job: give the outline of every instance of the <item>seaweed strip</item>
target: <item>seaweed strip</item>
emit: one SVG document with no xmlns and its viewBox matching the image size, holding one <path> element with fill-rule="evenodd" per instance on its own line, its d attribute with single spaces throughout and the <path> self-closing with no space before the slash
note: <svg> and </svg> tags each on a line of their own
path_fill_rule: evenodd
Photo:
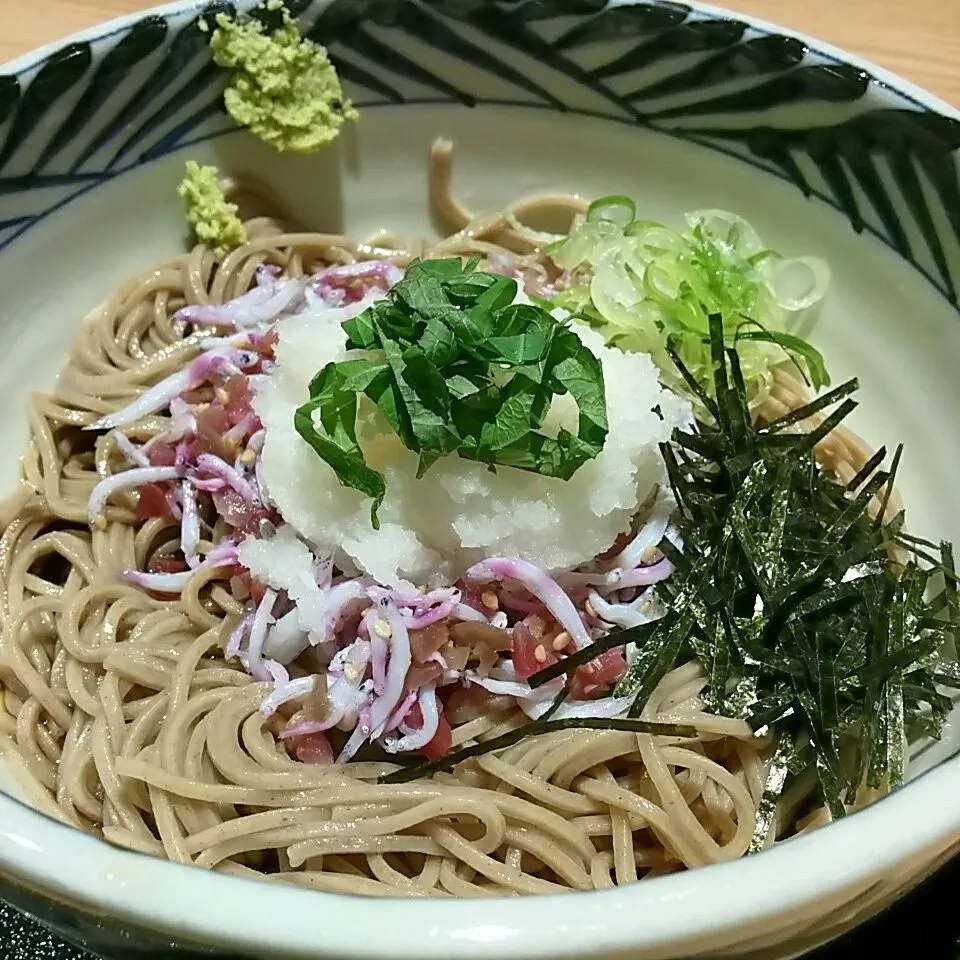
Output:
<svg viewBox="0 0 960 960">
<path fill-rule="evenodd" d="M 556 731 L 576 729 L 609 730 L 687 738 L 696 736 L 696 728 L 689 725 L 620 718 L 568 718 L 559 720 L 534 721 L 492 739 L 479 742 L 448 753 L 436 760 L 422 763 L 396 770 L 377 779 L 379 784 L 404 783 L 443 771 L 448 771 L 463 761 L 511 746 L 529 736 L 540 735 Z"/>
</svg>

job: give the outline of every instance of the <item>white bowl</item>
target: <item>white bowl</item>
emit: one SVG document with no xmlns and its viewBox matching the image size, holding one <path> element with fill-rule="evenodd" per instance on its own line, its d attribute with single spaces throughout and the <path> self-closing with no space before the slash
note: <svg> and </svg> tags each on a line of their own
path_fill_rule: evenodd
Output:
<svg viewBox="0 0 960 960">
<path fill-rule="evenodd" d="M 527 190 L 631 193 L 649 218 L 675 221 L 684 210 L 718 206 L 742 213 L 781 251 L 822 255 L 833 265 L 832 289 L 816 336 L 838 376 L 857 373 L 864 387 L 854 426 L 876 443 L 908 442 L 901 482 L 915 532 L 954 539 L 960 534 L 960 444 L 956 429 L 960 200 L 956 183 L 957 113 L 934 97 L 857 59 L 774 27 L 698 5 L 549 0 L 503 3 L 317 0 L 295 5 L 337 57 L 363 118 L 339 149 L 313 160 L 280 158 L 233 129 L 218 109 L 220 79 L 189 32 L 200 5 L 189 1 L 116 21 L 12 63 L 0 80 L 0 284 L 3 295 L 0 397 L 9 413 L 0 427 L 4 449 L 17 449 L 24 441 L 23 391 L 51 381 L 78 320 L 128 273 L 181 248 L 186 236 L 174 190 L 186 157 L 262 175 L 316 224 L 362 235 L 385 225 L 407 233 L 426 232 L 425 154 L 438 133 L 457 141 L 457 189 L 472 207 L 491 210 Z M 74 938 L 110 952 L 178 943 L 185 956 L 252 955 L 275 958 L 553 958 L 784 957 L 798 954 L 879 910 L 950 856 L 960 843 L 958 734 L 951 724 L 942 742 L 914 756 L 909 785 L 863 812 L 745 860 L 590 894 L 472 902 L 402 902 L 361 899 L 282 888 L 194 870 L 119 850 L 46 819 L 11 797 L 0 795 L 0 894 Z"/>
</svg>

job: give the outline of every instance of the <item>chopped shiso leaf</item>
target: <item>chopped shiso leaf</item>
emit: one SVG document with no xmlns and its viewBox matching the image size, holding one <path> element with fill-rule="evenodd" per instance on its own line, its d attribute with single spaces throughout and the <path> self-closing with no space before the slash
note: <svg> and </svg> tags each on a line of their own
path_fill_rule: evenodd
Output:
<svg viewBox="0 0 960 960">
<path fill-rule="evenodd" d="M 662 619 L 613 633 L 535 674 L 529 682 L 535 688 L 566 674 L 613 647 L 633 645 L 636 653 L 613 695 L 634 698 L 628 715 L 637 718 L 655 686 L 672 667 L 697 659 L 710 679 L 704 696 L 715 713 L 746 719 L 759 734 L 775 733 L 754 839 L 756 849 L 775 837 L 778 800 L 798 777 L 810 778 L 831 815 L 837 818 L 875 792 L 894 788 L 902 781 L 907 745 L 920 737 L 938 737 L 952 703 L 941 688 L 960 688 L 960 672 L 954 638 L 960 635 L 960 620 L 952 549 L 901 534 L 903 517 L 884 518 L 900 450 L 890 471 L 881 470 L 882 456 L 874 456 L 848 485 L 837 483 L 816 464 L 813 447 L 856 406 L 847 396 L 857 388 L 854 380 L 771 424 L 752 423 L 737 349 L 727 347 L 720 315 L 709 317 L 713 389 L 701 397 L 711 419 L 696 432 L 678 431 L 662 451 L 679 509 L 675 522 L 683 539 L 682 552 L 665 538 L 659 548 L 677 568 L 673 576 L 656 587 L 669 610 Z M 794 432 L 800 420 L 840 403 L 812 433 Z M 451 757 L 455 762 L 491 747 L 485 742 Z M 701 389 L 680 360 L 679 375 Z M 538 733 L 537 724 L 528 724 L 513 734 Z M 880 511 L 871 519 L 870 505 L 880 499 Z"/>
<path fill-rule="evenodd" d="M 761 398 L 770 384 L 771 368 L 789 357 L 816 390 L 830 383 L 821 354 L 806 341 L 786 330 L 820 302 L 830 279 L 826 264 L 813 258 L 786 259 L 764 246 L 752 226 L 743 219 L 719 209 L 688 213 L 686 230 L 675 231 L 656 223 L 637 220 L 634 203 L 627 197 L 611 196 L 595 200 L 566 236 L 547 247 L 546 251 L 570 278 L 553 301 L 624 349 L 652 354 L 668 384 L 696 399 L 669 356 L 667 345 L 672 344 L 686 370 L 707 393 L 713 389 L 707 318 L 714 313 L 721 317 L 725 345 L 737 347 L 748 400 Z"/>
<path fill-rule="evenodd" d="M 421 475 L 439 458 L 453 454 L 494 465 L 508 466 L 566 480 L 602 451 L 608 430 L 602 366 L 577 335 L 540 306 L 514 303 L 518 286 L 512 278 L 476 271 L 476 264 L 455 259 L 414 261 L 388 295 L 345 324 L 348 351 L 357 351 L 356 357 L 324 366 L 310 383 L 310 400 L 295 412 L 295 429 L 336 472 L 340 482 L 371 497 L 373 524 L 386 491 L 383 476 L 368 466 L 355 434 L 359 402 L 372 402 L 407 449 L 419 453 Z M 561 428 L 554 438 L 540 432 L 554 396 L 569 394 L 578 404 L 578 433 Z"/>
<path fill-rule="evenodd" d="M 345 122 L 357 120 L 357 111 L 344 96 L 339 79 L 325 49 L 301 36 L 295 21 L 280 0 L 271 0 L 257 11 L 261 16 L 241 15 L 234 19 L 222 13 L 218 14 L 210 38 L 210 47 L 215 63 L 231 72 L 224 94 L 224 103 L 231 118 L 279 151 L 310 153 L 332 142 Z M 201 29 L 210 30 L 205 21 L 201 20 Z"/>
<path fill-rule="evenodd" d="M 187 161 L 185 176 L 177 191 L 184 203 L 186 217 L 198 240 L 211 246 L 218 257 L 246 242 L 247 236 L 245 227 L 239 218 L 237 205 L 228 201 L 221 186 L 217 168 L 213 166 L 202 166 L 193 161 Z"/>
</svg>

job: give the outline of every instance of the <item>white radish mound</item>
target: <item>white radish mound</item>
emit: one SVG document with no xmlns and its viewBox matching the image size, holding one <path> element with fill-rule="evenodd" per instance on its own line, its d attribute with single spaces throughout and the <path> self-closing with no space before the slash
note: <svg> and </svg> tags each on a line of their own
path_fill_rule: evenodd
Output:
<svg viewBox="0 0 960 960">
<path fill-rule="evenodd" d="M 328 309 L 316 305 L 280 323 L 276 370 L 260 389 L 254 405 L 266 429 L 261 475 L 268 494 L 287 523 L 318 550 L 333 553 L 340 567 L 366 573 L 385 584 L 439 585 L 453 581 L 472 563 L 498 554 L 526 559 L 550 571 L 570 570 L 609 548 L 665 475 L 658 444 L 668 439 L 674 427 L 691 423 L 690 405 L 661 386 L 651 358 L 607 347 L 594 331 L 577 328 L 580 338 L 600 359 L 604 372 L 610 432 L 602 453 L 565 481 L 501 466 L 494 474 L 483 465 L 454 456 L 436 462 L 421 480 L 416 478 L 418 456 L 404 447 L 372 404 L 361 398 L 358 437 L 369 465 L 385 476 L 387 494 L 379 512 L 380 530 L 371 527 L 369 498 L 340 484 L 334 472 L 293 429 L 294 410 L 309 398 L 308 383 L 324 365 L 346 358 L 341 323 L 359 308 Z M 568 395 L 555 400 L 544 429 L 551 433 L 561 424 L 576 431 L 576 405 Z"/>
</svg>

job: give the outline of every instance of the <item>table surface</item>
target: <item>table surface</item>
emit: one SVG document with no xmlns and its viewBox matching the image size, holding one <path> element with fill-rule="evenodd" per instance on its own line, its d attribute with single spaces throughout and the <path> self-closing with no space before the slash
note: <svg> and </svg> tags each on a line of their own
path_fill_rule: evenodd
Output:
<svg viewBox="0 0 960 960">
<path fill-rule="evenodd" d="M 960 107 L 960 1 L 951 0 L 760 0 L 723 0 L 722 6 L 788 26 L 858 54 L 906 78 Z M 120 15 L 152 7 L 152 0 L 1 0 L 0 5 L 0 63 L 64 35 Z"/>
<path fill-rule="evenodd" d="M 802 0 L 726 0 L 723 6 L 779 23 L 856 53 L 896 73 L 960 107 L 960 0 Z M 60 37 L 108 19 L 153 6 L 146 0 L 0 0 L 0 64 Z M 878 923 L 823 956 L 824 960 L 865 952 L 863 948 L 875 948 L 914 912 L 937 916 L 942 911 L 933 905 L 944 896 L 939 887 L 954 888 L 960 870 L 953 868 Z M 81 959 L 81 954 L 57 945 L 57 941 L 0 906 L 0 959 L 9 960 Z M 933 960 L 957 957 L 956 929 L 951 925 L 944 928 L 926 956 Z"/>
</svg>

